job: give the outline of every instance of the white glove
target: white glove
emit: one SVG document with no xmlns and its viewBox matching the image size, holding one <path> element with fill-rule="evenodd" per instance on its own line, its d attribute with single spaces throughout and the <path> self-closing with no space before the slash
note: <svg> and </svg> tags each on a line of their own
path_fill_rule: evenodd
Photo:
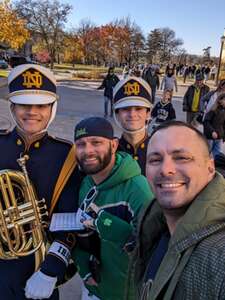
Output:
<svg viewBox="0 0 225 300">
<path fill-rule="evenodd" d="M 47 275 L 46 275 L 40 271 L 37 271 L 30 277 L 26 283 L 25 292 L 25 294 L 26 298 L 37 299 L 49 298 L 52 294 L 55 287 L 55 285 L 57 281 L 57 277 L 51 277 Z"/>
</svg>

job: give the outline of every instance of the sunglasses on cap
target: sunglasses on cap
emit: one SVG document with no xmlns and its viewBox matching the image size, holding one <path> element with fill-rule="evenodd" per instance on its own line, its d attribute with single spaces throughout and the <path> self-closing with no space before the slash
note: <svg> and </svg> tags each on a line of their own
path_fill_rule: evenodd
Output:
<svg viewBox="0 0 225 300">
<path fill-rule="evenodd" d="M 87 212 L 89 208 L 89 207 L 93 202 L 96 198 L 97 194 L 98 196 L 98 191 L 96 187 L 97 186 L 93 186 L 88 192 L 83 201 L 81 205 L 81 209 L 85 212 Z"/>
</svg>

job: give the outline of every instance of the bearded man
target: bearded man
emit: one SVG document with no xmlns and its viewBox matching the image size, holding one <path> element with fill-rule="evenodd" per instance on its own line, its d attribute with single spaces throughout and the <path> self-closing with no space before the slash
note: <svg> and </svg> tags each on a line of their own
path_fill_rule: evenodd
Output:
<svg viewBox="0 0 225 300">
<path fill-rule="evenodd" d="M 139 213 L 144 204 L 148 203 L 153 197 L 146 179 L 141 173 L 141 170 L 138 164 L 129 154 L 117 151 L 118 141 L 114 136 L 112 125 L 105 118 L 93 117 L 81 121 L 75 128 L 75 140 L 77 160 L 80 167 L 87 175 L 83 181 L 80 190 L 79 200 L 81 209 L 91 217 L 83 220 L 86 231 L 77 236 L 77 245 L 73 257 L 78 266 L 79 273 L 84 282 L 82 299 L 98 299 L 117 300 L 123 298 L 128 266 L 128 253 L 130 249 L 130 243 L 132 243 Z M 115 285 L 115 290 L 111 287 Z"/>
</svg>

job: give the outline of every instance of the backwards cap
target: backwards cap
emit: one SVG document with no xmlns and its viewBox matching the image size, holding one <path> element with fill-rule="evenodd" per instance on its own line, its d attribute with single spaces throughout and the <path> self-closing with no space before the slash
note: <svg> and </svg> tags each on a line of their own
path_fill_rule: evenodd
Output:
<svg viewBox="0 0 225 300">
<path fill-rule="evenodd" d="M 103 118 L 99 117 L 92 117 L 90 118 L 84 119 L 77 124 L 75 128 L 74 140 L 76 141 L 79 139 L 84 137 L 95 136 L 103 137 L 109 139 L 113 139 L 114 135 L 113 128 L 110 122 Z"/>
</svg>

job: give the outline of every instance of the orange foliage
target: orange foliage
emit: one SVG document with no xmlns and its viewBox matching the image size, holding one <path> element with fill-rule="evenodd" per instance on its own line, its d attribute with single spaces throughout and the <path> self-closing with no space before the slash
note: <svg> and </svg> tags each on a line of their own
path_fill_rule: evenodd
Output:
<svg viewBox="0 0 225 300">
<path fill-rule="evenodd" d="M 29 37 L 29 33 L 27 29 L 25 27 L 26 25 L 24 20 L 18 18 L 16 14 L 12 9 L 8 0 L 5 1 L 1 1 L 0 4 L 0 42 L 6 43 L 7 44 L 11 47 L 17 49 L 21 47 L 26 41 Z"/>
</svg>

